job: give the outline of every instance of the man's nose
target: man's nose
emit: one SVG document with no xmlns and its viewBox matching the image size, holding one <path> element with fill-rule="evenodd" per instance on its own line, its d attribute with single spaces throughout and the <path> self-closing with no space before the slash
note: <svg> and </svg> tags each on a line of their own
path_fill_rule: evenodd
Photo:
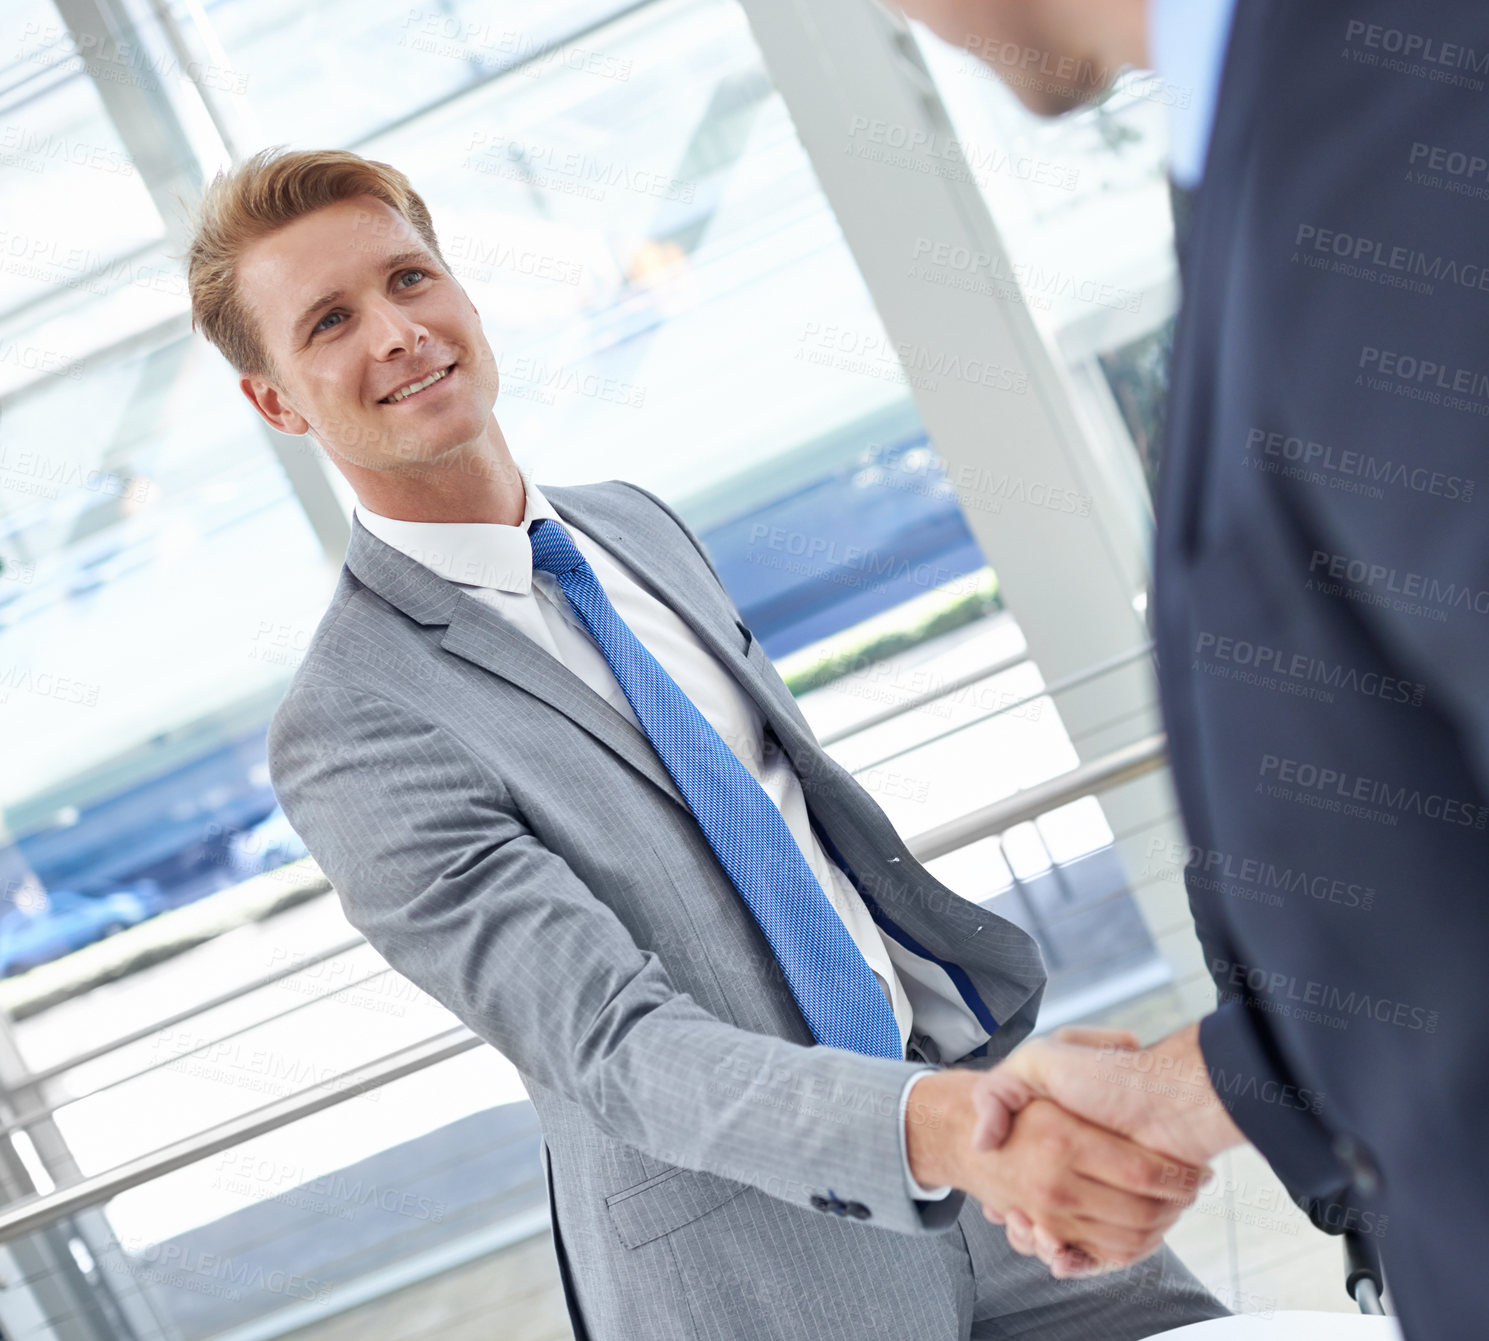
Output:
<svg viewBox="0 0 1489 1341">
<path fill-rule="evenodd" d="M 427 334 L 425 328 L 400 307 L 384 298 L 379 298 L 368 312 L 367 321 L 378 357 L 386 358 L 401 351 L 412 351 Z"/>
</svg>

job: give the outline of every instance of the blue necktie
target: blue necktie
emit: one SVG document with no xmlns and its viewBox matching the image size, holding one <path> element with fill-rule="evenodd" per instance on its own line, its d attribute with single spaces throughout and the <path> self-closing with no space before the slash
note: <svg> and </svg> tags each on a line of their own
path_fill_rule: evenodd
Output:
<svg viewBox="0 0 1489 1341">
<path fill-rule="evenodd" d="M 866 1054 L 903 1059 L 903 1047 L 893 1010 L 874 974 L 811 871 L 778 808 L 701 713 L 618 615 L 595 575 L 560 522 L 542 520 L 530 530 L 534 569 L 550 572 L 602 652 L 644 730 L 719 859 L 771 945 L 805 1019 L 818 1043 Z"/>
</svg>

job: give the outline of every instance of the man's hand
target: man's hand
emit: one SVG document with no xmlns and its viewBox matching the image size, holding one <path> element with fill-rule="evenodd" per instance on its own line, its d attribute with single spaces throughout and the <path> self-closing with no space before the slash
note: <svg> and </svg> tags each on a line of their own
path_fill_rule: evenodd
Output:
<svg viewBox="0 0 1489 1341">
<path fill-rule="evenodd" d="M 1048 1250 L 1040 1253 L 1056 1276 L 1065 1277 L 1124 1267 L 1154 1252 L 1161 1244 L 1164 1233 L 1196 1196 L 1200 1174 L 1195 1168 L 1155 1154 L 1071 1115 L 1055 1104 L 1031 1097 L 1012 1121 L 997 1149 L 975 1151 L 972 1138 L 978 1124 L 971 1097 L 985 1073 L 953 1069 L 934 1073 L 916 1085 L 907 1116 L 907 1145 L 914 1177 L 927 1185 L 951 1184 L 974 1196 L 993 1223 L 1009 1222 L 1010 1242 L 1022 1251 Z"/>
<path fill-rule="evenodd" d="M 1035 1098 L 1050 1098 L 1073 1113 L 1158 1152 L 1197 1167 L 1243 1139 L 1214 1090 L 1198 1042 L 1198 1025 L 1190 1025 L 1144 1050 L 1129 1033 L 1099 1030 L 1060 1030 L 1049 1040 L 1035 1040 L 1016 1050 L 1005 1062 L 980 1076 L 972 1098 L 980 1120 L 974 1135 L 974 1149 L 995 1149 L 1006 1139 L 1012 1116 Z"/>
<path fill-rule="evenodd" d="M 977 1152 L 1005 1148 L 1015 1137 L 1019 1112 L 1047 1098 L 1090 1122 L 1126 1136 L 1144 1148 L 1174 1157 L 1185 1168 L 1204 1166 L 1215 1154 L 1244 1140 L 1215 1093 L 1199 1049 L 1197 1026 L 1189 1026 L 1148 1049 L 1141 1049 L 1132 1035 L 1116 1031 L 1073 1029 L 1057 1031 L 1052 1041 L 1038 1040 L 1026 1044 L 993 1070 L 978 1075 L 971 1098 L 979 1116 L 971 1141 Z M 1006 1233 L 1015 1251 L 1040 1257 L 1058 1275 L 1073 1246 L 1049 1223 L 1016 1212 L 1008 1215 Z"/>
</svg>

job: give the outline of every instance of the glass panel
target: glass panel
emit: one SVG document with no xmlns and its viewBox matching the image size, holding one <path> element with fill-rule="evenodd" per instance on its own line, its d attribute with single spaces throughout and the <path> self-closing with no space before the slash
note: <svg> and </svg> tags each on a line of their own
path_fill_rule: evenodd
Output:
<svg viewBox="0 0 1489 1341">
<path fill-rule="evenodd" d="M 363 1309 L 395 1290 L 378 1323 L 346 1335 L 403 1335 L 392 1320 L 437 1298 L 477 1302 L 515 1324 L 502 1335 L 527 1335 L 515 1323 L 523 1308 L 563 1310 L 551 1248 L 545 1239 L 547 1198 L 540 1166 L 537 1121 L 513 1065 L 489 1047 L 480 1047 L 131 1190 L 29 1242 L 52 1269 L 19 1271 L 29 1284 L 74 1291 L 74 1306 L 124 1317 L 133 1302 L 153 1317 L 159 1332 L 116 1325 L 106 1335 L 198 1341 L 278 1315 L 286 1330 L 321 1313 Z M 390 969 L 365 945 L 310 962 L 353 937 L 335 895 L 321 887 L 298 906 L 28 1014 L 10 1026 L 17 1050 L 32 1071 L 65 1065 L 81 1047 L 125 1043 L 61 1074 L 47 1089 L 56 1117 L 33 1125 L 13 1153 L 40 1189 L 106 1170 L 287 1095 L 343 1092 L 345 1072 L 397 1049 L 444 1033 L 457 1024 L 451 1015 Z M 277 974 L 279 979 L 162 1029 L 157 1022 Z M 14 1293 L 0 1296 L 0 1325 L 6 1337 L 53 1340 L 54 1332 L 12 1330 Z M 470 1261 L 481 1269 L 452 1279 L 448 1272 Z M 12 1153 L 0 1142 L 0 1166 Z"/>
<path fill-rule="evenodd" d="M 622 0 L 506 0 L 500 7 L 469 0 L 409 4 L 406 0 L 336 0 L 307 6 L 300 0 L 218 0 L 206 6 L 206 16 L 228 58 L 235 87 L 244 89 L 265 143 L 284 143 L 296 148 L 351 145 L 466 87 L 520 65 L 529 79 L 561 66 L 612 81 L 628 81 L 631 71 L 620 59 L 591 43 L 586 30 L 628 7 Z M 172 0 L 173 12 L 181 23 L 191 22 L 191 0 Z"/>
<path fill-rule="evenodd" d="M 902 370 L 738 7 L 729 0 L 660 0 L 588 32 L 529 79 L 519 69 L 470 87 L 360 147 L 369 156 L 408 168 L 436 218 L 446 256 L 478 305 L 504 377 L 496 411 L 517 457 L 545 483 L 628 477 L 670 499 L 703 535 L 748 623 L 801 693 L 871 665 L 907 687 L 1019 638 L 917 417 Z M 41 898 L 0 942 L 0 972 L 13 972 L 300 853 L 268 790 L 262 737 L 269 713 L 322 611 L 331 578 L 259 426 L 216 353 L 183 338 L 98 370 L 83 397 L 65 378 L 20 397 L 8 411 L 0 470 L 0 552 L 20 581 L 0 588 L 0 656 L 8 656 L 16 768 L 0 792 L 26 887 Z M 931 749 L 937 786 L 895 817 L 907 833 L 1064 768 L 1069 744 L 1053 708 L 1038 725 L 1026 714 L 997 724 L 1000 768 L 988 770 L 979 730 Z M 207 11 L 229 50 L 295 51 L 335 72 L 345 34 L 327 21 L 291 41 L 227 0 Z M 299 131 L 321 144 L 349 131 L 340 111 L 293 103 Z M 1088 825 L 1057 860 L 1073 860 L 1110 839 Z M 363 12 L 364 37 L 394 17 L 392 8 Z M 920 714 L 890 731 L 937 734 Z M 64 698 L 39 648 L 67 670 Z M 577 6 L 543 21 L 580 23 Z M 118 908 L 69 901 L 107 894 Z M 573 53 L 604 53 L 605 70 Z"/>
<path fill-rule="evenodd" d="M 485 1318 L 489 1334 L 512 1338 L 568 1335 L 566 1313 L 548 1226 L 537 1117 L 496 1053 L 487 1048 L 462 1056 L 180 1170 L 8 1247 L 15 1269 L 0 1312 L 5 1337 L 14 1341 L 56 1341 L 55 1320 L 83 1315 L 103 1329 L 86 1335 L 143 1341 L 200 1341 L 237 1335 L 413 1336 L 432 1311 L 449 1326 L 464 1317 Z M 53 1323 L 27 1328 L 22 1314 L 28 1295 L 49 1312 Z M 284 1060 L 271 1050 L 264 1065 Z"/>
<path fill-rule="evenodd" d="M 1171 317 L 1154 331 L 1099 356 L 1100 367 L 1138 452 L 1150 492 L 1156 488 L 1169 383 L 1168 370 L 1175 324 Z"/>
<path fill-rule="evenodd" d="M 88 289 L 98 284 L 97 273 L 163 235 L 163 223 L 133 159 L 126 150 L 53 5 L 34 0 L 7 5 L 7 22 L 19 36 L 19 56 L 0 72 L 0 272 L 0 314 L 62 287 Z"/>
<path fill-rule="evenodd" d="M 0 724 L 7 742 L 7 766 L 0 783 L 5 820 L 44 886 L 86 894 L 149 877 L 162 887 L 136 891 L 152 912 L 226 883 L 228 868 L 173 870 L 172 861 L 221 830 L 257 824 L 274 808 L 262 762 L 262 724 L 294 665 L 281 647 L 302 646 L 324 606 L 331 576 L 320 571 L 321 549 L 226 364 L 198 339 L 179 338 L 89 373 L 85 395 L 69 379 L 47 379 L 6 406 L 0 460 Z M 85 923 L 68 934 L 80 944 L 102 932 Z M 4 937 L 0 933 L 0 971 L 14 971 Z"/>
<path fill-rule="evenodd" d="M 635 73 L 624 82 L 556 66 L 539 83 L 511 77 L 479 89 L 364 147 L 385 162 L 418 164 L 418 186 L 431 202 L 447 258 L 477 304 L 505 379 L 496 410 L 513 451 L 546 482 L 568 483 L 624 476 L 670 498 L 703 534 L 754 632 L 778 656 L 981 568 L 984 563 L 933 457 L 875 310 L 737 6 L 717 0 L 653 4 L 597 33 L 603 48 Z"/>
<path fill-rule="evenodd" d="M 1096 437 L 1112 426 L 1126 426 L 1150 484 L 1157 461 L 1156 436 L 1167 373 L 1167 349 L 1178 296 L 1171 195 L 1166 172 L 1169 106 L 1187 94 L 1146 73 L 1130 71 L 1093 105 L 1053 120 L 1026 111 L 990 68 L 968 52 L 952 48 L 916 26 L 917 36 L 965 154 L 969 171 L 988 202 L 1011 257 L 1007 273 L 994 276 L 1002 299 L 1022 302 L 1071 367 L 1078 401 Z"/>
</svg>

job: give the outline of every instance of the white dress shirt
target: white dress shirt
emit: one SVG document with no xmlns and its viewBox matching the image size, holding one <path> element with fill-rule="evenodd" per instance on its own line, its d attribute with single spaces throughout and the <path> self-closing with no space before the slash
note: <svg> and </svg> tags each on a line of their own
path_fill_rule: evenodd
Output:
<svg viewBox="0 0 1489 1341">
<path fill-rule="evenodd" d="M 1166 83 L 1189 94 L 1182 108 L 1173 100 L 1169 104 L 1171 162 L 1169 172 L 1176 184 L 1188 190 L 1197 187 L 1202 179 L 1213 125 L 1236 0 L 1149 0 L 1147 15 L 1149 55 L 1153 67 Z"/>
<path fill-rule="evenodd" d="M 533 569 L 529 527 L 539 519 L 552 519 L 565 526 L 621 618 L 681 688 L 777 806 L 811 870 L 889 999 L 900 1033 L 902 1055 L 909 1036 L 914 1009 L 889 952 L 906 953 L 884 937 L 847 875 L 826 854 L 812 829 L 801 783 L 784 751 L 766 741 L 763 714 L 745 689 L 669 606 L 652 596 L 621 560 L 580 529 L 562 521 L 542 493 L 524 474 L 525 510 L 521 524 L 414 522 L 384 517 L 357 503 L 355 515 L 371 534 L 493 607 L 504 619 L 573 672 L 640 731 L 639 722 L 605 658 L 551 574 Z M 906 1153 L 905 1175 L 912 1197 L 929 1201 L 949 1195 L 950 1187 L 925 1189 L 912 1178 Z M 937 983 L 916 982 L 918 999 L 945 1005 Z M 910 1090 L 930 1069 L 911 1075 L 900 1097 L 901 1141 Z"/>
</svg>

